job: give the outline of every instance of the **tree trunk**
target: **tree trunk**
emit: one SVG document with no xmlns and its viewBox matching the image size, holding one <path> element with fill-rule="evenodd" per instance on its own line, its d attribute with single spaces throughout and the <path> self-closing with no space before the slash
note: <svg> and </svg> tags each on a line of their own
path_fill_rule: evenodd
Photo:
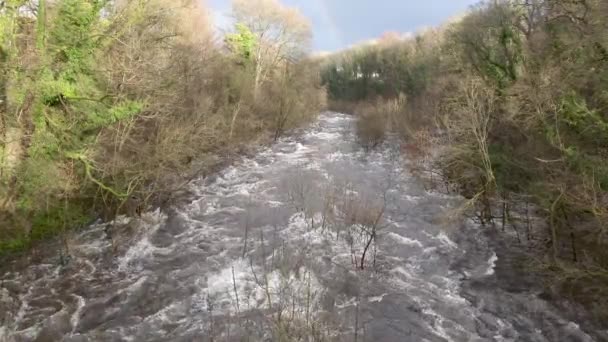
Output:
<svg viewBox="0 0 608 342">
<path fill-rule="evenodd" d="M 36 41 L 39 52 L 41 52 L 45 49 L 46 43 L 46 0 L 38 0 L 37 17 L 37 28 Z"/>
<path fill-rule="evenodd" d="M 375 227 L 366 245 L 362 254 L 362 256 L 360 262 L 360 269 L 363 270 L 364 268 L 364 263 L 366 255 L 366 254 L 368 250 L 375 238 Z"/>
<path fill-rule="evenodd" d="M 558 241 L 556 222 L 556 218 L 555 216 L 557 207 L 563 195 L 562 191 L 557 198 L 553 203 L 551 207 L 550 218 L 550 229 L 552 246 L 553 254 L 554 261 L 557 262 L 558 258 Z"/>
<path fill-rule="evenodd" d="M 502 229 L 504 233 L 505 229 L 507 222 L 507 204 L 505 199 L 503 197 L 502 220 Z"/>
<path fill-rule="evenodd" d="M 19 147 L 20 154 L 16 158 L 15 168 L 21 168 L 28 157 L 28 153 L 33 135 L 35 130 L 35 125 L 34 125 L 31 111 L 34 104 L 35 98 L 31 92 L 28 92 L 25 97 L 24 102 L 19 114 L 21 127 L 21 136 L 19 144 L 20 148 Z M 7 196 L 7 204 L 16 194 L 19 172 L 15 172 L 9 183 L 9 196 Z"/>
<path fill-rule="evenodd" d="M 6 163 L 7 155 L 7 136 L 6 117 L 7 113 L 6 94 L 6 79 L 2 78 L 4 79 L 0 79 L 0 155 L 0 181 L 4 180 L 5 174 Z M 2 53 L 0 49 L 0 57 Z"/>
<path fill-rule="evenodd" d="M 578 262 L 578 259 L 576 246 L 576 242 L 574 230 L 571 224 L 570 223 L 569 216 L 568 216 L 566 211 L 562 205 L 561 209 L 563 215 L 570 232 L 571 246 L 572 259 L 574 263 Z"/>
<path fill-rule="evenodd" d="M 240 100 L 237 104 L 235 109 L 234 109 L 232 118 L 230 126 L 229 136 L 229 140 L 232 140 L 235 124 L 240 111 Z"/>
<path fill-rule="evenodd" d="M 255 71 L 254 90 L 253 97 L 254 103 L 256 103 L 259 96 L 259 91 L 262 73 L 261 52 L 259 49 L 258 51 L 255 64 Z"/>
<path fill-rule="evenodd" d="M 282 95 L 280 99 L 280 104 L 279 111 L 276 123 L 274 138 L 274 142 L 275 140 L 276 142 L 282 133 L 283 128 L 284 124 L 284 117 L 286 117 L 285 110 L 285 103 L 284 98 Z"/>
<path fill-rule="evenodd" d="M 532 238 L 531 229 L 531 225 L 529 213 L 529 202 L 527 198 L 526 200 L 526 229 L 527 239 L 529 242 Z"/>
</svg>

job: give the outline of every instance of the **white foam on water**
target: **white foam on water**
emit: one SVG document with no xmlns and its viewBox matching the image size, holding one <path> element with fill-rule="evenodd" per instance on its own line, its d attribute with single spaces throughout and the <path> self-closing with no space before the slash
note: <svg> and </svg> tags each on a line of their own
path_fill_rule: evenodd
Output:
<svg viewBox="0 0 608 342">
<path fill-rule="evenodd" d="M 415 278 L 414 274 L 403 267 L 401 266 L 397 266 L 390 271 L 391 275 L 392 274 L 396 276 L 392 278 L 391 279 L 392 282 L 399 287 L 406 289 L 412 287 L 412 285 L 410 281 Z"/>
<path fill-rule="evenodd" d="M 423 253 L 425 254 L 429 254 L 434 253 L 437 251 L 437 247 L 433 246 L 432 247 L 428 247 L 423 249 Z"/>
<path fill-rule="evenodd" d="M 428 279 L 418 273 L 423 271 L 415 264 L 407 264 L 405 267 L 401 266 L 394 267 L 390 272 L 390 283 L 396 287 L 395 291 L 402 291 L 418 304 L 422 309 L 423 313 L 431 318 L 432 322 L 428 325 L 428 329 L 438 336 L 448 341 L 452 341 L 455 337 L 451 335 L 449 331 L 455 329 L 471 336 L 476 336 L 474 332 L 467 331 L 463 326 L 450 318 L 445 317 L 436 312 L 434 308 L 439 303 L 446 305 L 456 310 L 473 315 L 474 311 L 469 302 L 460 295 L 460 282 L 452 278 L 449 274 L 445 276 L 437 274 Z M 412 262 L 418 262 L 414 258 Z"/>
<path fill-rule="evenodd" d="M 437 286 L 437 291 L 440 297 L 446 301 L 458 305 L 465 305 L 462 307 L 468 307 L 469 303 L 466 299 L 460 296 L 460 282 L 452 278 L 444 276 L 437 275 L 433 278 L 440 280 L 443 286 Z"/>
<path fill-rule="evenodd" d="M 309 133 L 304 137 L 309 138 L 315 138 L 328 141 L 338 140 L 342 135 L 338 132 L 328 132 L 318 131 L 314 132 L 314 131 Z"/>
<path fill-rule="evenodd" d="M 423 197 L 419 196 L 405 194 L 402 194 L 401 197 L 410 202 L 418 202 Z"/>
<path fill-rule="evenodd" d="M 501 335 L 501 333 L 508 329 L 511 330 L 515 330 L 511 323 L 506 323 L 498 317 L 494 317 L 498 326 L 499 333 L 494 336 L 495 341 L 514 342 L 519 341 L 518 336 L 515 336 L 515 338 L 507 338 Z M 537 331 L 537 332 L 541 337 L 543 335 L 542 331 Z"/>
<path fill-rule="evenodd" d="M 162 248 L 154 246 L 149 240 L 149 236 L 153 234 L 165 223 L 167 216 L 158 209 L 157 211 L 144 214 L 141 219 L 140 224 L 146 227 L 141 227 L 144 231 L 143 236 L 136 244 L 129 248 L 125 254 L 118 259 L 118 270 L 122 272 L 130 270 L 141 270 L 141 266 L 138 262 L 152 256 L 154 254 L 168 255 L 174 250 L 168 247 Z"/>
<path fill-rule="evenodd" d="M 71 295 L 76 298 L 77 302 L 77 304 L 76 308 L 74 312 L 70 317 L 70 321 L 72 328 L 71 332 L 74 333 L 78 325 L 82 311 L 86 304 L 86 300 L 81 296 L 74 294 Z"/>
<path fill-rule="evenodd" d="M 5 288 L 4 287 L 0 287 L 0 303 L 2 303 L 7 304 L 12 302 L 9 291 Z"/>
<path fill-rule="evenodd" d="M 443 338 L 449 342 L 453 342 L 454 340 L 447 333 L 443 326 L 444 318 L 436 313 L 436 312 L 429 307 L 425 307 L 422 311 L 423 314 L 433 317 L 433 324 L 429 325 L 430 330 L 439 337 Z"/>
<path fill-rule="evenodd" d="M 388 293 L 385 293 L 378 296 L 376 296 L 368 297 L 368 301 L 371 302 L 381 302 L 383 299 L 387 294 Z"/>
<path fill-rule="evenodd" d="M 118 270 L 122 272 L 129 271 L 142 271 L 142 265 L 138 262 L 145 260 L 155 254 L 168 255 L 174 250 L 170 248 L 160 248 L 153 245 L 147 236 L 138 241 L 135 245 L 128 249 L 124 256 L 120 257 L 118 263 Z"/>
<path fill-rule="evenodd" d="M 357 305 L 357 301 L 358 301 L 357 297 L 352 297 L 348 299 L 341 301 L 336 300 L 334 307 L 338 309 L 343 309 Z"/>
<path fill-rule="evenodd" d="M 447 234 L 443 231 L 441 231 L 435 238 L 439 240 L 442 244 L 450 249 L 457 249 L 458 247 L 458 245 L 449 238 Z"/>
<path fill-rule="evenodd" d="M 81 255 L 88 256 L 94 256 L 105 250 L 111 246 L 111 242 L 107 239 L 100 238 L 102 239 L 96 239 L 88 243 L 83 243 L 73 244 L 73 248 Z"/>
<path fill-rule="evenodd" d="M 408 238 L 400 235 L 393 232 L 390 232 L 386 235 L 398 243 L 405 245 L 412 246 L 416 246 L 422 248 L 423 246 L 421 242 L 417 240 Z"/>
<path fill-rule="evenodd" d="M 89 270 L 87 273 L 87 276 L 89 276 L 93 275 L 96 271 L 97 269 L 93 263 L 88 259 L 81 259 L 84 263 L 85 264 L 88 266 Z"/>
<path fill-rule="evenodd" d="M 243 195 L 253 194 L 257 193 L 257 189 L 262 185 L 268 183 L 268 180 L 257 178 L 251 179 L 247 179 L 247 174 L 242 176 L 243 180 L 240 183 L 232 185 L 229 189 L 222 193 L 222 195 L 227 196 L 234 194 L 245 194 Z"/>
<path fill-rule="evenodd" d="M 26 294 L 21 296 L 20 295 L 20 300 L 21 304 L 16 316 L 16 322 L 22 321 L 22 320 L 25 316 L 29 308 L 29 304 L 28 303 L 27 298 L 31 297 L 33 289 L 33 285 L 30 285 Z"/>
<path fill-rule="evenodd" d="M 142 233 L 118 261 L 118 270 L 127 272 L 128 279 L 119 282 L 120 293 L 140 292 L 147 281 L 155 280 L 156 269 L 143 269 L 148 265 L 162 264 L 165 255 L 185 256 L 189 263 L 171 272 L 179 278 L 180 286 L 197 288 L 194 295 L 184 298 L 173 298 L 171 303 L 136 323 L 136 327 L 121 327 L 94 332 L 107 337 L 116 333 L 126 340 L 140 340 L 138 333 L 150 328 L 161 334 L 164 324 L 176 324 L 190 332 L 199 333 L 208 327 L 203 311 L 230 315 L 256 309 L 267 313 L 269 296 L 275 311 L 280 305 L 282 295 L 286 301 L 297 303 L 296 320 L 311 308 L 304 304 L 310 298 L 310 305 L 318 309 L 321 296 L 326 290 L 311 270 L 322 272 L 324 281 L 333 281 L 333 270 L 344 270 L 366 285 L 371 271 L 355 271 L 352 262 L 353 252 L 358 258 L 367 238 L 358 226 L 340 226 L 340 236 L 337 240 L 333 224 L 340 224 L 340 212 L 327 230 L 320 227 L 321 213 L 314 213 L 315 227 L 311 227 L 310 212 L 306 220 L 302 213 L 292 214 L 287 225 L 277 227 L 281 244 L 307 254 L 305 264 L 295 270 L 270 269 L 240 258 L 241 237 L 225 225 L 211 225 L 209 215 L 240 215 L 244 209 L 233 203 L 230 197 L 250 196 L 255 203 L 267 208 L 285 206 L 273 187 L 275 178 L 292 171 L 294 167 L 312 170 L 323 182 L 330 170 L 337 184 L 348 178 L 355 182 L 362 176 L 371 183 L 389 167 L 398 174 L 391 195 L 410 202 L 423 201 L 438 211 L 448 208 L 454 196 L 433 192 L 420 196 L 408 189 L 410 176 L 407 169 L 400 169 L 384 146 L 369 153 L 347 143 L 355 137 L 345 125 L 353 121 L 353 116 L 325 112 L 303 137 L 315 139 L 303 144 L 292 138 L 282 138 L 277 145 L 265 149 L 253 159 L 243 158 L 238 164 L 227 167 L 213 181 L 192 183 L 193 193 L 201 198 L 177 210 L 186 227 L 184 233 L 171 237 L 179 241 L 174 246 L 159 248 L 151 243 L 151 238 L 167 219 L 158 212 L 145 214 L 141 220 L 119 217 L 114 222 L 118 224 L 136 224 Z M 478 312 L 460 293 L 460 280 L 449 272 L 443 256 L 460 247 L 443 231 L 419 240 L 398 234 L 407 232 L 411 227 L 401 226 L 387 215 L 386 220 L 391 226 L 401 227 L 404 231 L 380 233 L 378 252 L 380 269 L 378 287 L 366 300 L 379 307 L 387 302 L 382 299 L 390 293 L 403 294 L 418 304 L 427 323 L 423 328 L 433 332 L 437 340 L 461 340 L 464 333 L 475 336 L 461 325 L 471 327 Z M 104 268 L 95 269 L 95 254 L 107 249 L 109 243 L 103 239 L 93 240 L 102 235 L 104 224 L 96 224 L 86 233 L 78 235 L 77 255 L 93 257 L 82 261 L 87 265 L 82 273 L 88 281 L 97 272 L 104 273 Z M 36 288 L 33 295 L 31 287 L 20 299 L 19 320 L 28 320 L 37 313 L 27 304 L 41 287 L 40 283 L 23 283 Z M 385 237 L 391 245 L 403 249 L 402 245 L 419 248 L 423 252 L 407 258 L 393 255 L 381 248 Z M 338 319 L 344 319 L 340 315 L 351 312 L 359 298 L 338 294 L 335 299 Z M 88 299 L 72 294 L 75 300 L 69 320 L 74 333 Z M 360 196 L 376 184 L 363 183 L 361 187 L 347 190 L 346 195 Z M 20 333 L 27 339 L 34 339 L 42 326 L 35 325 Z M 60 278 L 59 268 L 55 265 L 38 272 Z M 0 327 L 0 342 L 5 340 L 15 327 Z M 495 254 L 488 261 L 487 275 L 493 274 L 497 258 Z M 579 326 L 563 321 L 562 331 L 579 330 Z M 193 250 L 206 256 L 190 262 L 188 253 Z M 108 311 L 120 312 L 126 308 L 112 307 Z M 477 272 L 486 270 L 483 259 Z M 499 332 L 506 325 L 499 320 Z M 255 250 L 256 241 L 252 241 L 251 251 Z M 284 255 L 277 249 L 278 260 Z M 317 184 L 324 189 L 332 185 Z M 347 241 L 346 236 L 351 238 L 352 245 Z M 497 334 L 496 339 L 506 340 Z M 274 227 L 260 227 L 269 230 Z"/>
<path fill-rule="evenodd" d="M 329 240 L 327 239 L 331 239 L 330 233 L 328 229 L 324 232 L 323 233 L 322 229 L 317 228 L 309 231 L 303 234 L 302 237 L 306 242 L 309 245 L 314 246 L 318 246 L 323 244 Z M 321 221 L 316 221 L 319 222 Z"/>
<path fill-rule="evenodd" d="M 347 114 L 337 113 L 326 113 L 331 115 L 321 115 L 320 120 L 330 123 L 341 123 L 345 121 L 352 121 L 353 119 L 352 117 L 345 115 Z"/>
<path fill-rule="evenodd" d="M 138 291 L 148 279 L 150 277 L 146 276 L 141 276 L 134 282 L 128 285 L 125 289 L 120 292 L 123 292 L 132 293 Z"/>
<path fill-rule="evenodd" d="M 580 325 L 574 322 L 570 321 L 569 321 L 564 328 L 568 333 L 570 335 L 576 336 L 578 338 L 582 341 L 587 342 L 592 342 L 595 340 L 585 332 L 581 330 Z"/>
<path fill-rule="evenodd" d="M 306 246 L 318 248 L 321 246 L 322 250 L 313 250 L 313 254 L 310 257 L 317 260 L 321 260 L 325 256 L 329 257 L 334 263 L 347 267 L 351 264 L 351 247 L 342 236 L 336 240 L 336 232 L 327 227 L 324 229 L 321 225 L 323 215 L 319 212 L 314 215 L 315 228 L 311 229 L 311 217 L 305 218 L 302 213 L 296 213 L 290 217 L 288 226 L 280 232 L 282 237 L 298 246 Z M 364 241 L 356 234 L 354 245 L 356 251 Z M 348 229 L 344 229 L 341 234 L 346 234 Z"/>
<path fill-rule="evenodd" d="M 186 323 L 187 317 L 185 315 L 184 302 L 173 302 L 155 313 L 145 318 L 144 321 L 148 324 L 162 325 L 166 323 L 179 324 Z M 174 317 L 181 317 L 179 320 L 175 320 Z"/>
<path fill-rule="evenodd" d="M 303 163 L 307 160 L 306 155 L 312 151 L 309 147 L 305 146 L 298 141 L 295 145 L 295 151 L 288 153 L 284 153 L 280 152 L 276 154 L 282 159 L 280 160 L 290 165 L 298 165 Z"/>
<path fill-rule="evenodd" d="M 204 212 L 201 214 L 205 215 L 209 215 L 213 213 L 218 211 L 220 209 L 217 198 L 216 200 L 215 198 L 214 200 L 212 200 L 207 203 L 206 204 Z M 194 210 L 190 210 L 189 212 L 194 214 Z M 203 203 L 201 202 L 196 204 L 200 206 Z M 195 208 L 190 208 L 193 209 Z"/>
<path fill-rule="evenodd" d="M 213 311 L 228 314 L 233 314 L 240 310 L 247 310 L 255 308 L 267 308 L 269 301 L 273 306 L 285 299 L 279 297 L 289 292 L 290 298 L 286 299 L 292 302 L 292 297 L 298 297 L 296 311 L 304 312 L 306 299 L 310 299 L 310 305 L 316 304 L 323 288 L 312 272 L 304 267 L 300 268 L 298 273 L 291 271 L 287 274 L 281 273 L 278 269 L 265 274 L 261 267 L 251 266 L 246 259 L 240 259 L 235 261 L 230 265 L 211 275 L 204 281 L 198 283 L 202 290 L 195 300 L 203 310 L 209 309 L 207 299 L 211 300 L 213 305 Z"/>
<path fill-rule="evenodd" d="M 266 204 L 272 208 L 277 208 L 283 206 L 284 204 L 283 202 L 274 200 L 268 200 L 267 199 Z"/>
<path fill-rule="evenodd" d="M 42 329 L 41 325 L 40 323 L 36 323 L 36 324 L 28 328 L 14 332 L 14 334 L 11 334 L 13 338 L 17 337 L 22 338 L 16 341 L 24 341 L 22 340 L 29 341 L 34 340 L 34 339 L 39 333 Z"/>
<path fill-rule="evenodd" d="M 346 154 L 342 152 L 338 151 L 330 153 L 324 155 L 324 159 L 328 161 L 337 161 L 344 160 L 352 158 L 352 155 L 350 154 Z"/>
<path fill-rule="evenodd" d="M 487 263 L 488 263 L 488 267 L 484 274 L 485 276 L 493 275 L 495 272 L 496 261 L 499 259 L 494 251 L 492 255 L 490 258 Z"/>
<path fill-rule="evenodd" d="M 244 293 L 243 289 L 251 282 L 252 274 L 250 271 L 250 265 L 245 259 L 241 259 L 232 263 L 231 265 L 209 276 L 206 281 L 206 293 L 211 296 L 223 295 L 226 291 L 229 294 L 233 295 L 234 286 L 237 286 L 237 293 Z"/>
<path fill-rule="evenodd" d="M 239 170 L 233 165 L 225 169 L 221 174 L 216 180 L 216 184 L 224 184 L 231 180 L 234 180 L 239 174 Z"/>
<path fill-rule="evenodd" d="M 130 217 L 124 215 L 120 215 L 114 219 L 113 222 L 115 224 L 121 225 L 125 225 L 131 222 L 133 219 L 134 218 Z"/>
</svg>

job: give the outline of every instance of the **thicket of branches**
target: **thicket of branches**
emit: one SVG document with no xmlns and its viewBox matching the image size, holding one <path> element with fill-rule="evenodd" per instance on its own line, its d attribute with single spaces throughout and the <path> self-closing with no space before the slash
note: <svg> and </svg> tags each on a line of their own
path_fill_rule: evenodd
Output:
<svg viewBox="0 0 608 342">
<path fill-rule="evenodd" d="M 386 126 L 401 132 L 410 145 L 418 131 L 438 132 L 436 138 L 445 141 L 438 162 L 439 171 L 449 182 L 457 184 L 483 223 L 490 225 L 501 215 L 504 222 L 515 224 L 515 218 L 504 209 L 521 207 L 523 197 L 535 204 L 547 224 L 532 245 L 545 256 L 540 264 L 553 276 L 552 286 L 588 304 L 604 314 L 608 312 L 602 300 L 608 292 L 608 91 L 608 2 L 601 0 L 501 0 L 482 3 L 474 7 L 463 17 L 438 29 L 428 30 L 408 39 L 392 35 L 371 44 L 330 57 L 326 62 L 323 79 L 328 88 L 332 105 L 367 113 L 365 103 L 393 101 L 400 97 L 406 100 L 397 113 L 391 114 Z"/>
<path fill-rule="evenodd" d="M 193 0 L 126 0 L 114 1 L 92 0 L 9 0 L 0 2 L 0 253 L 26 247 L 36 240 L 57 234 L 89 221 L 102 211 L 110 215 L 123 212 L 134 214 L 173 191 L 209 165 L 210 155 L 226 156 L 228 152 L 266 137 L 278 138 L 286 130 L 312 118 L 324 103 L 324 92 L 320 87 L 315 65 L 306 58 L 310 37 L 310 25 L 297 11 L 283 6 L 276 0 L 234 1 L 235 29 L 224 37 L 217 37 L 204 6 Z"/>
</svg>

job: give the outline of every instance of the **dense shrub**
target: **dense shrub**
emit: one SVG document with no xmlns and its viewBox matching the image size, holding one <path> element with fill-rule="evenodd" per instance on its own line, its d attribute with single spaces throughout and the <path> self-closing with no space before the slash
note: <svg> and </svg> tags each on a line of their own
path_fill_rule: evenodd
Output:
<svg viewBox="0 0 608 342">
<path fill-rule="evenodd" d="M 49 237 L 84 224 L 102 212 L 106 218 L 120 212 L 133 214 L 153 203 L 158 204 L 202 170 L 215 166 L 207 162 L 209 155 L 228 156 L 229 152 L 272 135 L 275 139 L 287 130 L 311 119 L 324 105 L 324 89 L 320 87 L 315 64 L 306 59 L 310 37 L 310 25 L 298 12 L 275 1 L 234 1 L 234 11 L 238 20 L 234 32 L 226 35 L 224 42 L 217 41 L 208 12 L 197 0 L 98 1 L 84 0 L 35 1 L 13 0 L 0 2 L 0 202 L 0 253 L 25 247 L 35 240 Z M 267 35 L 264 30 L 281 33 Z"/>
<path fill-rule="evenodd" d="M 608 317 L 608 307 L 596 304 L 608 294 L 608 230 L 608 147 L 607 143 L 608 111 L 608 40 L 608 4 L 602 0 L 568 1 L 564 0 L 506 1 L 483 2 L 473 7 L 464 17 L 441 28 L 422 32 L 412 39 L 401 39 L 360 47 L 331 56 L 326 60 L 323 78 L 332 101 L 358 103 L 372 100 L 379 95 L 389 99 L 403 93 L 407 99 L 404 112 L 391 127 L 405 126 L 407 145 L 414 144 L 412 131 L 432 131 L 442 138 L 436 165 L 448 183 L 457 184 L 476 216 L 491 227 L 498 215 L 507 220 L 505 208 L 526 205 L 517 199 L 531 200 L 540 209 L 537 213 L 546 219 L 547 229 L 536 231 L 536 238 L 547 243 L 529 242 L 545 260 L 537 270 L 547 271 L 554 289 L 561 287 L 568 294 L 598 310 L 598 317 Z M 363 116 L 361 122 L 374 128 L 371 117 Z M 576 287 L 593 291 L 573 291 Z"/>
<path fill-rule="evenodd" d="M 377 102 L 363 103 L 364 102 L 359 103 L 355 109 L 355 113 L 357 116 L 356 127 L 356 131 L 360 144 L 367 149 L 373 148 L 382 143 L 385 137 L 387 128 L 387 116 L 390 114 L 386 111 L 387 107 L 382 105 L 381 101 L 375 101 Z"/>
</svg>

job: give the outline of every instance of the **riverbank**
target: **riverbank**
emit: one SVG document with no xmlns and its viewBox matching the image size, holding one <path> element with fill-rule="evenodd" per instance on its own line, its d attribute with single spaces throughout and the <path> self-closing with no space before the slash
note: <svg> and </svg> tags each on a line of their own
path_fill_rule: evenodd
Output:
<svg viewBox="0 0 608 342">
<path fill-rule="evenodd" d="M 317 122 L 297 136 L 288 137 L 220 171 L 217 175 L 192 182 L 192 197 L 167 212 L 148 212 L 130 223 L 135 233 L 115 248 L 105 237 L 106 224 L 93 225 L 72 238 L 72 261 L 63 267 L 44 258 L 2 275 L 3 336 L 21 341 L 44 339 L 71 341 L 138 340 L 225 340 L 247 336 L 253 341 L 304 336 L 352 341 L 355 335 L 363 341 L 427 340 L 431 341 L 508 340 L 552 341 L 550 336 L 573 336 L 570 341 L 591 341 L 597 333 L 579 322 L 573 335 L 568 315 L 549 304 L 537 311 L 536 292 L 509 291 L 514 300 L 503 302 L 504 297 L 490 290 L 495 276 L 501 272 L 501 254 L 472 220 L 445 220 L 446 215 L 462 203 L 462 197 L 426 190 L 388 143 L 368 152 L 355 142 L 354 117 L 335 113 L 324 113 Z M 361 262 L 373 225 L 368 214 L 382 212 L 366 258 Z M 468 286 L 470 280 L 490 287 Z"/>
<path fill-rule="evenodd" d="M 135 218 L 143 212 L 158 210 L 165 211 L 176 205 L 182 204 L 192 198 L 193 194 L 189 185 L 194 179 L 215 175 L 238 160 L 244 157 L 249 157 L 274 143 L 274 131 L 265 129 L 247 141 L 235 141 L 234 143 L 216 147 L 206 152 L 189 162 L 186 167 L 182 167 L 180 172 L 169 172 L 163 175 L 156 181 L 163 186 L 151 183 L 148 187 L 155 190 L 145 199 L 145 203 L 140 199 L 135 198 L 119 208 L 99 206 L 92 202 L 84 202 L 77 198 L 73 204 L 81 204 L 77 207 L 69 203 L 69 207 L 81 211 L 72 213 L 82 218 L 71 227 L 65 227 L 65 222 L 60 218 L 53 220 L 46 218 L 40 222 L 38 226 L 34 223 L 31 230 L 36 233 L 8 240 L 4 237 L 0 238 L 0 263 L 5 264 L 16 258 L 23 258 L 28 259 L 30 255 L 46 255 L 49 248 L 58 253 L 64 253 L 64 240 L 70 240 L 70 236 L 97 222 L 111 222 L 118 216 L 122 218 Z M 296 128 L 290 128 L 286 135 L 296 135 L 302 129 Z M 308 126 L 311 122 L 301 122 L 300 126 Z"/>
<path fill-rule="evenodd" d="M 517 225 L 522 243 L 526 242 L 527 223 L 516 216 L 528 206 L 539 219 L 527 264 L 535 265 L 529 272 L 541 274 L 552 296 L 565 297 L 584 306 L 601 321 L 608 321 L 608 190 L 608 73 L 608 27 L 605 20 L 608 2 L 601 0 L 572 1 L 560 0 L 540 1 L 482 1 L 458 18 L 409 36 L 378 40 L 377 44 L 355 46 L 326 57 L 323 80 L 328 89 L 330 103 L 351 110 L 359 116 L 359 140 L 372 146 L 389 134 L 399 134 L 402 138 L 401 146 L 406 155 L 423 160 L 434 149 L 442 149 L 431 170 L 443 181 L 439 188 L 449 188 L 467 199 L 464 208 L 472 219 L 487 227 L 506 225 L 507 232 L 514 232 L 513 226 Z M 521 241 L 508 239 L 517 248 Z"/>
<path fill-rule="evenodd" d="M 551 260 L 547 259 L 547 245 L 549 225 L 542 209 L 527 201 L 530 197 L 520 196 L 517 206 L 514 195 L 509 207 L 502 206 L 500 199 L 490 199 L 495 205 L 491 210 L 492 220 L 484 223 L 478 211 L 479 207 L 471 204 L 470 199 L 463 199 L 461 206 L 448 213 L 449 217 L 462 217 L 476 223 L 477 231 L 457 236 L 454 242 L 469 246 L 464 256 L 451 266 L 462 275 L 462 293 L 465 298 L 495 314 L 515 317 L 524 331 L 532 323 L 522 316 L 522 310 L 531 310 L 531 314 L 541 316 L 537 312 L 557 310 L 563 314 L 559 317 L 554 315 L 542 316 L 542 327 L 563 326 L 559 333 L 554 330 L 543 330 L 543 335 L 550 341 L 608 341 L 608 326 L 605 322 L 606 309 L 603 301 L 594 292 L 581 287 L 579 282 L 575 281 L 566 287 L 559 277 L 560 268 L 551 268 Z M 443 171 L 437 168 L 441 165 L 441 155 L 448 150 L 440 144 L 426 144 L 426 151 L 406 149 L 402 150 L 415 177 L 426 189 L 446 194 L 462 195 L 462 188 L 442 177 Z M 472 267 L 470 260 L 475 260 L 479 254 L 484 255 L 489 247 L 494 253 L 488 261 L 490 267 L 485 277 L 478 279 L 469 275 Z M 482 328 L 488 326 L 500 326 L 500 322 L 484 320 L 478 322 Z M 599 278 L 596 283 L 588 282 L 589 288 L 604 286 Z M 505 303 L 510 305 L 486 306 L 490 302 Z M 579 326 L 589 334 L 580 335 Z M 525 336 L 522 340 L 534 340 L 533 336 Z M 406 144 L 417 144 L 413 139 Z M 568 267 L 563 262 L 561 267 Z"/>
<path fill-rule="evenodd" d="M 3 3 L 0 48 L 0 156 L 0 254 L 26 250 L 41 241 L 59 236 L 67 247 L 70 229 L 87 225 L 97 218 L 107 220 L 118 215 L 137 215 L 168 200 L 187 181 L 246 146 L 253 145 L 270 133 L 275 140 L 290 129 L 312 120 L 324 106 L 325 90 L 320 87 L 315 61 L 309 57 L 310 23 L 299 11 L 276 2 L 263 7 L 270 12 L 257 12 L 260 6 L 235 1 L 233 11 L 240 17 L 233 30 L 219 37 L 212 23 L 212 16 L 204 4 L 185 0 L 152 0 L 90 3 L 84 0 L 65 1 L 39 1 L 34 6 L 22 1 Z M 269 29 L 280 34 L 270 35 L 255 30 L 257 21 L 264 21 Z M 284 35 L 293 38 L 287 46 L 283 43 Z"/>
</svg>

